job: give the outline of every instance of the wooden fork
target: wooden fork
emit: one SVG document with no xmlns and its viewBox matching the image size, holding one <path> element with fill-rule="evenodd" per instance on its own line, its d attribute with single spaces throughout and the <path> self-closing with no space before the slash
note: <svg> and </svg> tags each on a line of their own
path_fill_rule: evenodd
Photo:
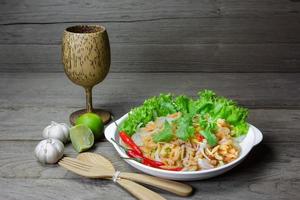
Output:
<svg viewBox="0 0 300 200">
<path fill-rule="evenodd" d="M 181 196 L 186 196 L 190 195 L 192 191 L 192 187 L 186 184 L 174 181 L 164 179 L 148 175 L 136 173 L 126 172 L 120 172 L 119 177 L 140 183 L 150 185 L 158 188 L 172 193 Z M 78 154 L 77 159 L 85 163 L 96 166 L 103 169 L 112 170 L 115 172 L 115 169 L 112 163 L 106 158 L 99 154 L 95 153 L 87 152 L 82 153 Z"/>
<path fill-rule="evenodd" d="M 61 160 L 60 160 L 58 164 L 63 167 L 79 175 L 91 178 L 111 178 L 114 176 L 115 172 L 111 170 L 104 170 L 100 168 L 97 166 L 90 165 L 73 158 L 67 157 L 65 157 Z M 165 200 L 165 198 L 161 196 L 157 193 L 152 191 L 141 185 L 129 180 L 117 178 L 115 181 L 121 186 L 131 193 L 132 195 L 138 199 L 143 200 Z"/>
</svg>

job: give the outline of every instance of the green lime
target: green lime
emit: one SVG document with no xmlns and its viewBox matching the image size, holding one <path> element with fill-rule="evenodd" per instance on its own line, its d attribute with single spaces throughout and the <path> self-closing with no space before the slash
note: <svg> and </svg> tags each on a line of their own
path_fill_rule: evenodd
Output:
<svg viewBox="0 0 300 200">
<path fill-rule="evenodd" d="M 71 128 L 70 129 L 70 136 L 71 142 L 74 148 L 77 152 L 80 152 L 85 151 L 89 149 L 93 146 L 94 142 L 94 136 L 90 128 L 82 124 L 74 126 Z"/>
<path fill-rule="evenodd" d="M 97 140 L 102 136 L 104 129 L 104 124 L 101 118 L 101 117 L 94 113 L 86 113 L 82 115 L 76 120 L 76 125 L 80 124 L 84 124 L 85 125 L 91 129 L 94 135 L 95 139 L 96 140 Z"/>
</svg>

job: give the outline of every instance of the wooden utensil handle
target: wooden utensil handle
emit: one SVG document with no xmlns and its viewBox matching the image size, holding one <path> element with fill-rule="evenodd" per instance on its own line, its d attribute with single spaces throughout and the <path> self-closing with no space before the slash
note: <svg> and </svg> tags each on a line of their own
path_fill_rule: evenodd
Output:
<svg viewBox="0 0 300 200">
<path fill-rule="evenodd" d="M 157 193 L 150 190 L 145 187 L 130 180 L 122 179 L 117 179 L 117 183 L 127 190 L 128 191 L 135 197 L 140 200 L 166 200 L 165 198 L 161 196 Z"/>
<path fill-rule="evenodd" d="M 182 183 L 169 180 L 167 180 L 152 176 L 142 174 L 134 173 L 121 172 L 119 176 L 119 177 L 145 184 L 157 187 L 158 188 L 165 190 L 178 195 L 181 196 L 188 196 L 192 191 L 193 190 L 191 186 Z"/>
</svg>

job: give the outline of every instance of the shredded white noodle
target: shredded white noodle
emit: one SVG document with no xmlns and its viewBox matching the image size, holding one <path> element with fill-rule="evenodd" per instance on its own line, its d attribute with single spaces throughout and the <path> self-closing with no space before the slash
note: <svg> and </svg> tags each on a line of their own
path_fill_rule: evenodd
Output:
<svg viewBox="0 0 300 200">
<path fill-rule="evenodd" d="M 163 162 L 168 168 L 182 167 L 184 171 L 192 171 L 209 169 L 217 167 L 233 161 L 238 157 L 240 151 L 238 146 L 234 139 L 230 136 L 231 126 L 222 119 L 217 119 L 217 130 L 215 134 L 218 142 L 218 144 L 214 146 L 210 146 L 204 138 L 201 142 L 195 137 L 187 141 L 183 141 L 176 137 L 171 141 L 167 143 L 165 142 L 161 142 L 155 143 L 152 138 L 152 135 L 163 129 L 165 120 L 171 122 L 181 116 L 181 113 L 176 113 L 165 117 L 160 117 L 155 120 L 150 122 L 144 127 L 138 129 L 136 133 L 132 136 L 133 140 L 140 146 L 145 156 L 154 160 Z M 194 127 L 198 129 L 202 127 Z"/>
</svg>

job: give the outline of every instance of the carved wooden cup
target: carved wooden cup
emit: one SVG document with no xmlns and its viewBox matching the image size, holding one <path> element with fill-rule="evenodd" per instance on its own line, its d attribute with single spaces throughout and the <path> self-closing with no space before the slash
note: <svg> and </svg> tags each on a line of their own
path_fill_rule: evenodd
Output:
<svg viewBox="0 0 300 200">
<path fill-rule="evenodd" d="M 92 112 L 98 114 L 106 124 L 110 119 L 110 113 L 100 109 L 94 109 L 92 105 L 92 87 L 104 80 L 109 71 L 110 65 L 110 48 L 108 36 L 105 27 L 94 25 L 80 25 L 78 26 L 73 26 L 68 28 L 64 31 L 62 45 L 62 61 L 64 65 L 64 70 L 69 79 L 74 83 L 85 88 L 86 94 L 86 109 L 79 110 L 74 112 L 70 115 L 70 121 L 73 126 L 77 118 L 81 115 L 87 112 Z"/>
</svg>

